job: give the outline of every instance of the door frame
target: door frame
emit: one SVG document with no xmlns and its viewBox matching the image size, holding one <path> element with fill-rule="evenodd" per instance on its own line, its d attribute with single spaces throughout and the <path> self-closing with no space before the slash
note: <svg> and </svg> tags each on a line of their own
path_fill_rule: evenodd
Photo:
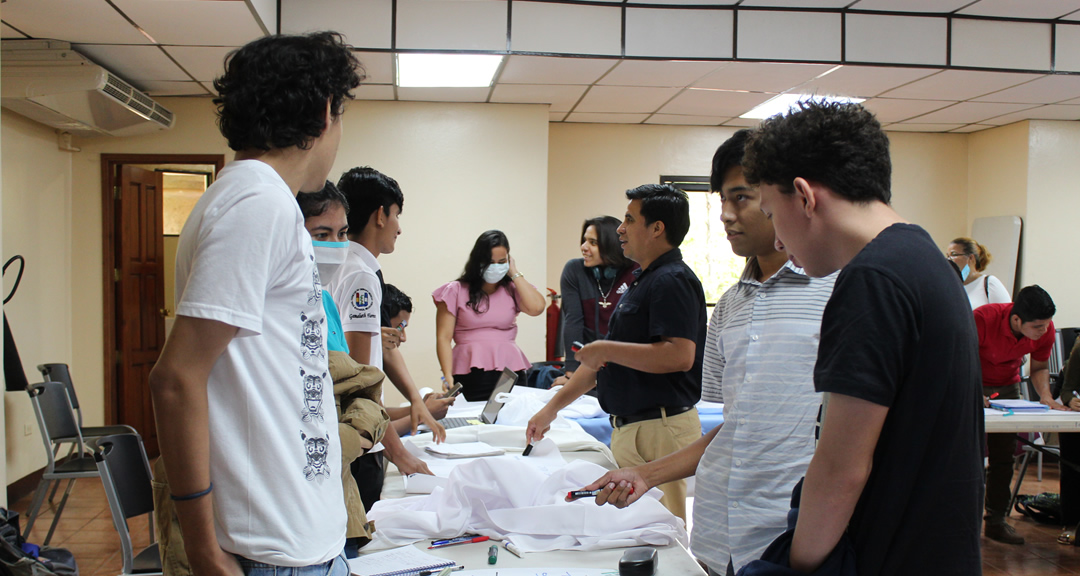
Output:
<svg viewBox="0 0 1080 576">
<path fill-rule="evenodd" d="M 102 240 L 103 324 L 104 419 L 106 424 L 116 424 L 119 410 L 119 400 L 116 382 L 116 348 L 115 271 L 116 266 L 115 255 L 116 242 L 115 233 L 114 187 L 119 185 L 118 167 L 127 164 L 188 164 L 215 165 L 215 179 L 225 165 L 225 154 L 101 154 L 102 196 Z"/>
</svg>

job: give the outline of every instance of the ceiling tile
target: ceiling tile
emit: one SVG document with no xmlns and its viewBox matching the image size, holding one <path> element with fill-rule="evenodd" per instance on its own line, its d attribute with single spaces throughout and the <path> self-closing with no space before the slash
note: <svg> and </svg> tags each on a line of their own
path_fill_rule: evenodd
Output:
<svg viewBox="0 0 1080 576">
<path fill-rule="evenodd" d="M 192 81 L 182 82 L 158 81 L 144 81 L 142 84 L 142 90 L 151 96 L 187 96 L 192 95 L 207 96 L 208 92 L 200 83 Z"/>
<path fill-rule="evenodd" d="M 281 14 L 281 27 L 283 33 L 301 33 L 331 28 L 343 34 L 349 44 L 358 48 L 369 48 L 390 49 L 391 45 L 393 0 L 280 0 Z"/>
<path fill-rule="evenodd" d="M 832 69 L 833 65 L 732 62 L 695 83 L 694 87 L 702 88 L 780 93 L 802 84 Z"/>
<path fill-rule="evenodd" d="M 678 5 L 682 6 L 689 5 L 730 6 L 737 4 L 740 0 L 627 0 L 627 4 L 631 5 L 636 4 L 665 5 Z"/>
<path fill-rule="evenodd" d="M 988 119 L 1033 107 L 1027 104 L 997 103 L 966 102 L 959 103 L 912 119 L 916 123 L 957 123 L 961 124 L 978 123 Z"/>
<path fill-rule="evenodd" d="M 1052 28 L 1050 24 L 988 20 L 953 19 L 952 26 L 951 65 L 1001 69 L 1050 70 Z"/>
<path fill-rule="evenodd" d="M 968 133 L 975 132 L 991 128 L 995 127 L 990 125 L 976 124 L 971 124 L 949 131 L 952 133 Z"/>
<path fill-rule="evenodd" d="M 143 81 L 149 80 L 164 81 L 191 81 L 192 79 L 171 60 L 156 46 L 126 46 L 81 44 L 73 46 L 76 50 L 141 89 Z"/>
<path fill-rule="evenodd" d="M 717 116 L 735 117 L 745 113 L 759 104 L 773 97 L 773 94 L 709 90 L 687 90 L 677 96 L 657 112 L 669 114 Z"/>
<path fill-rule="evenodd" d="M 623 60 L 596 83 L 602 85 L 686 87 L 723 65 L 715 62 L 690 62 L 668 61 L 638 60 Z"/>
<path fill-rule="evenodd" d="M 197 80 L 202 81 L 211 81 L 223 74 L 225 57 L 234 49 L 229 47 L 193 47 L 172 46 L 164 48 L 181 66 Z"/>
<path fill-rule="evenodd" d="M 1040 0 L 1036 1 L 998 0 L 981 0 L 958 11 L 958 14 L 1035 19 L 1052 19 L 1060 17 L 1080 9 L 1080 3 L 1076 0 Z"/>
<path fill-rule="evenodd" d="M 498 79 L 498 83 L 529 84 L 579 84 L 588 85 L 594 83 L 620 61 L 613 59 L 597 59 L 532 56 L 521 56 L 515 55 L 509 57 Z"/>
<path fill-rule="evenodd" d="M 573 113 L 566 116 L 565 122 L 602 123 L 611 123 L 638 124 L 644 121 L 648 116 L 647 114 L 614 114 L 592 113 Z"/>
<path fill-rule="evenodd" d="M 76 43 L 99 44 L 150 44 L 150 40 L 141 34 L 115 10 L 101 0 L 7 0 L 3 6 L 3 21 L 34 38 L 50 38 Z"/>
<path fill-rule="evenodd" d="M 957 102 L 951 101 L 921 100 L 912 100 L 875 98 L 863 102 L 864 106 L 876 115 L 879 121 L 884 123 L 899 122 L 949 106 Z"/>
<path fill-rule="evenodd" d="M 738 20 L 737 58 L 745 59 L 820 61 L 839 62 L 841 54 L 841 15 L 837 13 L 763 11 L 741 11 Z"/>
<path fill-rule="evenodd" d="M 934 73 L 938 70 L 917 68 L 898 68 L 863 66 L 844 66 L 798 87 L 798 92 L 868 98 Z"/>
<path fill-rule="evenodd" d="M 354 95 L 357 100 L 395 100 L 394 87 L 390 85 L 374 84 L 363 84 L 353 91 Z"/>
<path fill-rule="evenodd" d="M 443 50 L 505 50 L 507 45 L 507 15 L 508 5 L 506 0 L 489 0 L 481 2 L 462 2 L 458 0 L 397 0 L 396 47 L 404 49 Z"/>
<path fill-rule="evenodd" d="M 851 0 L 745 0 L 740 3 L 740 7 L 745 6 L 758 6 L 784 8 L 841 8 L 845 7 L 853 1 Z"/>
<path fill-rule="evenodd" d="M 679 125 L 718 126 L 731 118 L 725 117 L 703 116 L 654 114 L 645 121 L 646 124 Z"/>
<path fill-rule="evenodd" d="M 1071 105 L 1055 104 L 1038 107 L 993 118 L 983 121 L 984 124 L 1003 125 L 1023 120 L 1066 120 L 1073 121 L 1080 120 L 1080 105 Z"/>
<path fill-rule="evenodd" d="M 620 6 L 591 6 L 537 2 L 516 2 L 512 10 L 512 51 L 577 54 L 620 55 L 622 50 L 621 44 L 622 28 L 622 10 Z"/>
<path fill-rule="evenodd" d="M 1055 26 L 1055 68 L 1059 71 L 1065 71 L 1080 72 L 1080 26 L 1060 24 Z"/>
<path fill-rule="evenodd" d="M 218 94 L 217 90 L 213 86 L 212 82 L 199 82 L 208 92 L 214 96 L 217 96 Z"/>
<path fill-rule="evenodd" d="M 935 13 L 949 13 L 971 3 L 973 0 L 860 0 L 849 6 L 850 9 L 859 10 L 893 11 L 904 12 Z"/>
<path fill-rule="evenodd" d="M 1080 21 L 1080 10 L 1076 11 L 1063 17 L 1060 19 L 1067 21 Z"/>
<path fill-rule="evenodd" d="M 954 70 L 947 70 L 887 92 L 881 95 L 894 98 L 966 100 L 1039 78 L 1041 75 L 982 71 Z"/>
<path fill-rule="evenodd" d="M 395 84 L 394 63 L 394 55 L 390 53 L 362 52 L 356 52 L 355 55 L 359 60 L 363 66 L 366 77 L 362 82 L 364 84 Z"/>
<path fill-rule="evenodd" d="M 626 13 L 626 55 L 681 58 L 732 58 L 734 18 L 731 10 L 688 10 L 637 8 L 627 8 Z"/>
<path fill-rule="evenodd" d="M 17 31 L 10 26 L 6 24 L 0 23 L 0 38 L 9 39 L 18 39 L 27 38 L 27 36 Z"/>
<path fill-rule="evenodd" d="M 846 61 L 938 65 L 945 65 L 947 61 L 947 19 L 940 18 L 855 14 L 845 17 Z"/>
<path fill-rule="evenodd" d="M 257 20 L 245 2 L 214 1 L 210 2 L 194 2 L 186 0 L 111 0 L 119 9 L 160 44 L 173 45 L 240 46 L 256 38 L 262 37 L 264 33 Z"/>
<path fill-rule="evenodd" d="M 681 88 L 645 87 L 594 86 L 585 95 L 575 109 L 576 112 L 617 113 L 653 113 L 666 102 L 680 92 Z"/>
<path fill-rule="evenodd" d="M 490 101 L 497 103 L 519 103 L 550 104 L 553 112 L 566 112 L 572 109 L 588 87 L 579 85 L 533 85 L 511 84 L 499 84 L 495 88 Z"/>
<path fill-rule="evenodd" d="M 491 88 L 419 88 L 413 87 L 407 88 L 397 87 L 398 100 L 445 102 L 486 102 Z"/>
<path fill-rule="evenodd" d="M 889 125 L 884 128 L 886 132 L 891 131 L 914 132 L 947 132 L 964 126 L 964 124 L 945 124 L 923 123 L 898 123 Z"/>
<path fill-rule="evenodd" d="M 975 101 L 996 102 L 1005 102 L 1039 104 L 1048 104 L 1080 97 L 1080 76 L 1066 75 L 1053 75 L 1043 77 L 1021 85 L 979 97 Z"/>
<path fill-rule="evenodd" d="M 566 112 L 549 112 L 549 122 L 562 122 L 564 118 L 568 115 Z"/>
<path fill-rule="evenodd" d="M 760 124 L 761 120 L 757 119 L 743 118 L 736 117 L 722 124 L 725 126 L 730 126 L 750 128 L 756 128 Z"/>
</svg>

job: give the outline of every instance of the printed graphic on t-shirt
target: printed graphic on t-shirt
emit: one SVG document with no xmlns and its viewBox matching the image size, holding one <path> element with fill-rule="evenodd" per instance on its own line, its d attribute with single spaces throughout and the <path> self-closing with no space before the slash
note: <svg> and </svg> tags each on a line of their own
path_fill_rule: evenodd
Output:
<svg viewBox="0 0 1080 576">
<path fill-rule="evenodd" d="M 303 422 L 309 422 L 314 421 L 323 422 L 324 420 L 322 409 L 324 386 L 324 380 L 327 375 L 325 371 L 321 376 L 306 373 L 301 367 L 300 372 L 304 386 L 304 408 L 301 413 Z"/>
<path fill-rule="evenodd" d="M 301 313 L 301 320 L 303 324 L 303 328 L 301 340 L 303 359 L 320 358 L 326 357 L 326 348 L 323 342 L 323 336 L 322 325 L 325 321 L 324 317 L 317 320 L 309 319 L 305 314 Z"/>
<path fill-rule="evenodd" d="M 304 468 L 303 472 L 306 480 L 313 481 L 321 483 L 323 479 L 330 477 L 331 473 L 329 465 L 327 461 L 327 454 L 329 443 L 329 435 L 322 437 L 308 437 L 305 433 L 301 431 L 301 436 L 306 450 L 307 464 Z"/>
<path fill-rule="evenodd" d="M 376 318 L 373 308 L 374 302 L 374 298 L 370 291 L 364 288 L 360 288 L 355 291 L 350 300 L 350 310 L 348 315 L 349 319 L 357 319 Z"/>
<path fill-rule="evenodd" d="M 314 306 L 320 303 L 322 296 L 322 284 L 318 273 L 318 269 L 313 256 L 309 256 L 313 271 L 312 273 L 313 285 L 312 291 L 308 295 L 307 302 L 309 306 Z"/>
</svg>

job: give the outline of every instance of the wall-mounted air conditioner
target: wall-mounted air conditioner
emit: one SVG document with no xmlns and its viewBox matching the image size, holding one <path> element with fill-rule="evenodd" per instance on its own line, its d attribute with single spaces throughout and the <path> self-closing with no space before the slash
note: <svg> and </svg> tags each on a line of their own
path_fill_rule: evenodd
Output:
<svg viewBox="0 0 1080 576">
<path fill-rule="evenodd" d="M 95 136 L 99 135 L 126 136 L 149 133 L 171 128 L 175 121 L 173 113 L 120 78 L 71 49 L 69 43 L 52 40 L 3 40 L 0 58 L 0 105 L 40 123 L 80 136 Z"/>
</svg>

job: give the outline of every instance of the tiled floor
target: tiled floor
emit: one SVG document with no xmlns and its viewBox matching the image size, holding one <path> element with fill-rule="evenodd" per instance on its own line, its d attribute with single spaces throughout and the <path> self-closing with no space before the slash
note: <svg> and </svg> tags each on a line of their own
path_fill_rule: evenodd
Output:
<svg viewBox="0 0 1080 576">
<path fill-rule="evenodd" d="M 84 479 L 77 482 L 51 544 L 71 549 L 77 559 L 82 576 L 114 576 L 120 573 L 121 566 L 119 538 L 115 531 L 101 484 L 95 479 Z M 983 539 L 984 576 L 1062 575 L 1080 575 L 1080 547 L 1062 546 L 1055 541 L 1062 530 L 1058 527 L 1038 524 L 1014 513 L 1010 520 L 1018 532 L 1028 540 L 1025 546 L 1011 546 Z M 1056 464 L 1044 466 L 1043 482 L 1037 481 L 1033 463 L 1021 493 L 1058 492 L 1058 474 Z M 147 520 L 143 517 L 129 523 L 137 551 L 149 544 Z M 30 540 L 36 543 L 42 542 L 54 515 L 48 509 L 35 524 Z M 30 495 L 11 505 L 11 509 L 20 512 L 25 526 L 25 515 L 31 501 Z"/>
</svg>

